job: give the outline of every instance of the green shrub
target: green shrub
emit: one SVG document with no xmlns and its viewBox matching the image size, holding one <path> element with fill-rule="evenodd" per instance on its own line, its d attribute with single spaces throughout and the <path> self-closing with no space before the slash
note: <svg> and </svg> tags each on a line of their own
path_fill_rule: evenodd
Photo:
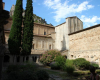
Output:
<svg viewBox="0 0 100 80">
<path fill-rule="evenodd" d="M 12 65 L 8 66 L 7 71 L 8 77 L 4 80 L 38 80 L 37 75 L 35 75 L 35 71 L 37 70 L 36 66 L 31 64 L 27 64 L 25 65 Z"/>
<path fill-rule="evenodd" d="M 72 65 L 67 65 L 66 68 L 66 72 L 70 74 L 72 74 L 75 70 L 74 66 Z"/>
<path fill-rule="evenodd" d="M 20 66 L 18 65 L 9 65 L 7 68 L 6 72 L 8 73 L 16 71 L 20 71 Z"/>
<path fill-rule="evenodd" d="M 78 76 L 82 75 L 86 75 L 90 74 L 90 71 L 88 70 L 84 71 L 74 71 L 73 75 L 77 77 Z"/>
<path fill-rule="evenodd" d="M 38 80 L 38 79 L 37 75 L 30 70 L 26 70 L 21 72 L 15 71 L 13 71 L 9 73 L 7 78 L 4 80 Z"/>
<path fill-rule="evenodd" d="M 38 80 L 49 80 L 49 75 L 46 71 L 42 70 L 40 70 L 36 72 L 37 76 L 38 76 Z"/>
<path fill-rule="evenodd" d="M 3 80 L 21 80 L 19 78 L 20 76 L 18 72 L 14 71 L 13 71 L 9 73 L 6 79 Z"/>
<path fill-rule="evenodd" d="M 99 65 L 95 63 L 91 63 L 91 66 L 94 66 L 95 68 L 99 68 Z"/>
<path fill-rule="evenodd" d="M 54 60 L 56 61 L 58 66 L 62 69 L 66 61 L 66 60 L 63 56 L 59 56 Z"/>
<path fill-rule="evenodd" d="M 73 65 L 73 60 L 71 60 L 67 59 L 65 64 L 66 66 L 69 65 Z"/>
<path fill-rule="evenodd" d="M 38 80 L 38 76 L 35 74 L 36 73 L 31 70 L 26 70 L 22 71 L 20 74 L 19 72 L 20 76 L 20 80 Z"/>
<path fill-rule="evenodd" d="M 31 64 L 27 64 L 25 65 L 9 65 L 7 68 L 6 72 L 9 73 L 14 71 L 21 72 L 25 70 L 30 70 L 35 71 L 37 67 L 35 65 Z"/>
<path fill-rule="evenodd" d="M 61 52 L 56 50 L 48 50 L 50 51 L 46 51 L 40 58 L 40 62 L 42 62 L 44 64 L 49 64 L 47 63 L 51 64 L 50 63 L 55 61 L 56 57 L 61 55 Z"/>
<path fill-rule="evenodd" d="M 58 70 L 60 69 L 60 66 L 56 63 L 58 62 L 52 62 L 50 65 L 51 69 Z"/>
<path fill-rule="evenodd" d="M 74 60 L 74 65 L 79 69 L 89 69 L 90 63 L 90 62 L 83 58 L 78 58 Z"/>
<path fill-rule="evenodd" d="M 73 64 L 73 60 L 69 60 L 67 59 L 65 64 L 66 68 L 66 72 L 70 74 L 72 74 L 75 70 L 75 68 Z"/>
<path fill-rule="evenodd" d="M 37 66 L 32 64 L 28 64 L 30 63 L 27 64 L 22 66 L 23 71 L 24 70 L 29 70 L 27 69 L 34 71 L 36 70 Z"/>
</svg>

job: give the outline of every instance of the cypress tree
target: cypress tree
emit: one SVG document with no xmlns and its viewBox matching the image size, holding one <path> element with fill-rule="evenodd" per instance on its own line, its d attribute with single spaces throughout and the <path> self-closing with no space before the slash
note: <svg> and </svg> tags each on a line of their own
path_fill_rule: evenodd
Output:
<svg viewBox="0 0 100 80">
<path fill-rule="evenodd" d="M 22 6 L 22 0 L 17 0 L 16 3 L 15 9 L 13 17 L 13 22 L 10 33 L 8 41 L 8 44 L 9 50 L 12 55 L 16 55 L 20 54 L 21 46 L 21 35 L 22 27 L 21 29 L 22 23 L 22 11 L 23 13 Z"/>
<path fill-rule="evenodd" d="M 33 11 L 32 0 L 27 0 L 27 3 L 25 13 L 24 24 L 23 22 L 24 26 L 23 29 L 23 33 L 22 46 L 22 55 L 30 55 L 31 53 L 32 46 L 33 36 L 33 21 L 34 23 L 33 18 Z"/>
</svg>

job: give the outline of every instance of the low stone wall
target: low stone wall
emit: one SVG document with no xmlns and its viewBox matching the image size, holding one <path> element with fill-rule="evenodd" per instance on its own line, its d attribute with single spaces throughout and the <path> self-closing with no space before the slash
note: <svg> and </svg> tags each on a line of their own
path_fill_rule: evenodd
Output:
<svg viewBox="0 0 100 80">
<path fill-rule="evenodd" d="M 69 49 L 68 58 L 71 59 L 80 58 L 84 58 L 91 62 L 95 62 L 99 64 L 100 67 L 100 25 L 97 25 L 90 28 L 88 28 L 84 30 L 82 30 L 78 32 L 71 34 L 69 34 Z"/>
<path fill-rule="evenodd" d="M 6 65 L 13 64 L 23 64 L 28 61 L 32 63 L 33 62 L 34 62 L 38 63 L 39 61 L 39 56 L 41 55 L 35 55 L 23 56 L 19 56 L 7 55 L 7 53 L 4 57 L 3 64 L 4 68 Z"/>
</svg>

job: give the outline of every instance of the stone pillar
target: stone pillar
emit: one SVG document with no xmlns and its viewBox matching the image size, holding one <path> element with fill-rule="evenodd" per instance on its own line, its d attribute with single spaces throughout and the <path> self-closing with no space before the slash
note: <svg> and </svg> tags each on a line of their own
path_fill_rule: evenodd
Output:
<svg viewBox="0 0 100 80">
<path fill-rule="evenodd" d="M 26 56 L 24 56 L 24 63 L 26 63 Z"/>
<path fill-rule="evenodd" d="M 23 64 L 23 56 L 20 56 L 20 64 Z"/>
<path fill-rule="evenodd" d="M 16 55 L 14 55 L 13 58 L 14 62 L 13 60 L 13 63 L 16 64 Z"/>
<path fill-rule="evenodd" d="M 39 56 L 37 56 L 36 63 L 40 62 L 39 61 Z"/>
<path fill-rule="evenodd" d="M 29 62 L 33 63 L 31 62 L 33 62 L 32 57 L 30 54 L 29 58 Z"/>
<path fill-rule="evenodd" d="M 13 61 L 13 56 L 12 55 L 8 55 L 10 56 L 10 60 L 9 63 L 11 64 L 15 63 Z"/>
</svg>

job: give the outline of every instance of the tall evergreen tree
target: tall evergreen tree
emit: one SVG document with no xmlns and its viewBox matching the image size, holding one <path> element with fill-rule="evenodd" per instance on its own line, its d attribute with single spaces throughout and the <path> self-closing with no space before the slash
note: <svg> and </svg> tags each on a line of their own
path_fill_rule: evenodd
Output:
<svg viewBox="0 0 100 80">
<path fill-rule="evenodd" d="M 33 18 L 33 11 L 32 0 L 27 0 L 27 3 L 25 13 L 24 23 L 23 32 L 22 46 L 22 54 L 25 55 L 30 55 L 31 53 L 32 46 L 33 36 L 33 21 L 34 23 Z"/>
<path fill-rule="evenodd" d="M 16 3 L 15 9 L 13 17 L 13 22 L 10 33 L 8 42 L 9 50 L 12 55 L 16 55 L 20 54 L 21 46 L 21 35 L 22 27 L 21 29 L 22 23 L 22 11 L 23 13 L 22 6 L 22 0 L 17 0 Z"/>
</svg>

